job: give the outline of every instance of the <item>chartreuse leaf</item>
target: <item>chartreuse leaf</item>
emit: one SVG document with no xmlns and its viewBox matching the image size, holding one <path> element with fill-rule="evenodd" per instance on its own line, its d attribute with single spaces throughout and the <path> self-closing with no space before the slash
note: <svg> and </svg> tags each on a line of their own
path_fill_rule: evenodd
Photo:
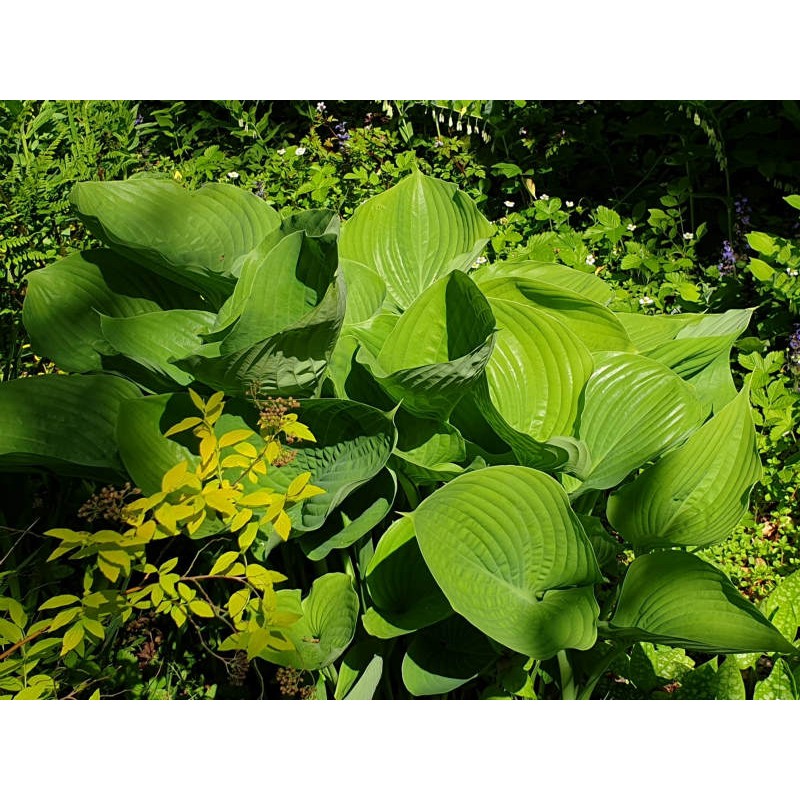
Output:
<svg viewBox="0 0 800 800">
<path fill-rule="evenodd" d="M 453 613 L 450 605 L 425 564 L 415 537 L 414 527 L 411 517 L 403 516 L 394 522 L 381 537 L 366 570 L 366 584 L 373 604 L 363 616 L 364 627 L 370 635 L 380 638 L 391 638 L 436 623 Z"/>
<path fill-rule="evenodd" d="M 601 353 L 594 356 L 595 370 L 586 385 L 581 416 L 578 425 L 578 439 L 588 447 L 590 462 L 585 468 L 577 471 L 577 477 L 584 481 L 583 488 L 609 488 L 619 483 L 633 470 L 677 445 L 703 422 L 702 409 L 691 388 L 667 367 L 649 358 L 629 353 Z"/>
<path fill-rule="evenodd" d="M 340 241 L 340 256 L 362 263 L 380 275 L 386 285 L 388 299 L 401 309 L 407 309 L 417 297 L 438 279 L 454 270 L 465 270 L 472 264 L 491 234 L 492 226 L 479 212 L 474 202 L 453 184 L 429 177 L 416 170 L 392 188 L 363 203 L 343 226 Z"/>
<path fill-rule="evenodd" d="M 395 415 L 394 421 L 398 431 L 398 440 L 394 453 L 398 465 L 406 475 L 419 484 L 435 483 L 447 480 L 463 472 L 463 467 L 459 464 L 467 459 L 466 444 L 460 432 L 449 423 L 431 419 L 416 417 L 404 411 L 401 406 Z"/>
<path fill-rule="evenodd" d="M 275 210 L 248 191 L 226 184 L 207 184 L 195 191 L 188 191 L 171 180 L 144 178 L 119 181 L 77 183 L 69 197 L 80 217 L 91 231 L 118 253 L 171 280 L 199 291 L 218 305 L 232 290 L 235 282 L 234 273 L 237 260 L 252 250 L 280 224 L 280 216 Z"/>
<path fill-rule="evenodd" d="M 45 375 L 0 383 L 0 469 L 18 469 L 30 467 L 47 467 L 61 474 L 91 477 L 110 477 L 109 473 L 123 473 L 123 467 L 119 457 L 115 429 L 124 401 L 141 396 L 139 391 L 129 380 L 109 375 Z"/>
<path fill-rule="evenodd" d="M 342 700 L 370 700 L 372 699 L 380 681 L 383 670 L 383 660 L 381 656 L 375 655 L 356 682 Z"/>
<path fill-rule="evenodd" d="M 116 317 L 130 317 L 174 308 L 201 309 L 206 305 L 200 295 L 138 266 L 110 250 L 96 249 L 74 254 L 42 269 L 31 271 L 27 277 L 28 286 L 23 307 L 23 320 L 35 351 L 52 359 L 60 368 L 77 372 L 97 371 L 103 368 L 103 356 L 116 352 L 101 331 L 101 315 Z"/>
<path fill-rule="evenodd" d="M 526 260 L 513 262 L 499 261 L 487 265 L 476 271 L 475 276 L 479 284 L 491 278 L 522 278 L 553 285 L 576 293 L 604 306 L 608 305 L 614 297 L 614 290 L 600 278 L 590 273 L 584 273 L 576 269 L 556 263 Z"/>
<path fill-rule="evenodd" d="M 721 571 L 696 556 L 680 551 L 665 550 L 637 557 L 631 564 L 624 579 L 616 609 L 609 623 L 608 631 L 612 636 L 626 639 L 656 642 L 703 652 L 730 653 L 769 652 L 792 652 L 793 647 L 756 607 L 744 599 Z"/>
<path fill-rule="evenodd" d="M 634 347 L 624 327 L 615 314 L 603 305 L 567 288 L 528 278 L 514 277 L 488 278 L 478 279 L 478 284 L 494 308 L 495 301 L 504 301 L 534 308 L 558 320 L 592 352 L 606 351 L 632 351 Z"/>
<path fill-rule="evenodd" d="M 609 497 L 607 508 L 608 520 L 622 536 L 639 550 L 678 545 L 709 546 L 728 537 L 745 512 L 753 485 L 760 479 L 761 471 L 747 391 L 745 388 L 730 404 L 693 434 L 684 445 L 662 457 L 655 465 L 646 469 L 631 483 L 625 485 Z"/>
<path fill-rule="evenodd" d="M 539 659 L 548 658 L 564 648 L 589 649 L 596 641 L 596 622 L 599 611 L 592 588 L 601 577 L 592 548 L 562 486 L 546 474 L 521 466 L 494 466 L 459 476 L 424 500 L 413 513 L 413 522 L 420 549 L 429 569 L 453 608 L 479 630 L 507 647 Z"/>
<path fill-rule="evenodd" d="M 293 644 L 295 649 L 281 652 L 270 652 L 267 658 L 274 663 L 303 670 L 318 670 L 332 663 L 343 653 L 353 638 L 358 618 L 359 601 L 349 576 L 341 573 L 327 573 L 313 582 L 309 595 L 302 602 L 303 617 L 285 631 L 286 638 Z"/>
<path fill-rule="evenodd" d="M 383 643 L 372 639 L 368 639 L 358 642 L 347 650 L 338 666 L 338 679 L 334 694 L 336 700 L 367 700 L 372 699 L 383 672 Z"/>
<path fill-rule="evenodd" d="M 489 666 L 498 657 L 498 653 L 486 636 L 459 616 L 453 616 L 414 635 L 402 663 L 402 677 L 404 685 L 413 696 L 424 696 L 445 694 L 468 682 Z"/>
<path fill-rule="evenodd" d="M 343 272 L 347 291 L 347 306 L 344 321 L 345 325 L 362 323 L 377 313 L 383 304 L 386 296 L 386 286 L 380 275 L 363 264 L 342 257 L 338 263 Z"/>
<path fill-rule="evenodd" d="M 247 281 L 247 292 L 243 293 L 238 304 L 227 312 L 235 321 L 222 339 L 210 342 L 177 364 L 209 385 L 235 395 L 241 395 L 246 387 L 257 380 L 266 394 L 285 395 L 311 394 L 322 378 L 345 314 L 345 289 L 343 280 L 337 272 L 336 240 L 334 236 L 310 237 L 300 231 L 284 238 L 262 259 L 245 264 L 240 283 Z M 238 285 L 233 300 L 238 297 Z"/>
<path fill-rule="evenodd" d="M 155 374 L 156 379 L 164 379 L 168 382 L 185 386 L 193 381 L 193 376 L 176 366 L 173 362 L 188 355 L 202 345 L 200 335 L 209 329 L 216 316 L 209 311 L 178 310 L 146 312 L 129 318 L 100 315 L 101 333 L 117 353 L 128 358 Z"/>
<path fill-rule="evenodd" d="M 376 342 L 362 334 L 360 338 L 365 347 L 359 354 L 358 359 L 366 364 L 382 388 L 397 402 L 402 402 L 405 408 L 417 414 L 445 418 L 458 401 L 481 374 L 491 353 L 493 340 L 494 318 L 488 303 L 471 279 L 461 272 L 455 271 L 438 280 L 421 294 L 400 318 L 380 330 L 371 328 L 369 333 L 386 333 L 377 350 Z"/>
<path fill-rule="evenodd" d="M 519 457 L 523 458 L 525 437 L 536 442 L 543 442 L 551 437 L 571 433 L 578 413 L 578 405 L 584 385 L 592 371 L 592 360 L 589 351 L 567 326 L 553 316 L 536 307 L 518 293 L 504 294 L 506 281 L 493 281 L 488 286 L 499 294 L 489 294 L 490 304 L 497 320 L 498 330 L 493 351 L 486 368 L 485 382 L 481 382 L 475 395 L 478 405 L 496 432 L 510 443 Z M 514 431 L 524 436 L 513 436 Z"/>
</svg>

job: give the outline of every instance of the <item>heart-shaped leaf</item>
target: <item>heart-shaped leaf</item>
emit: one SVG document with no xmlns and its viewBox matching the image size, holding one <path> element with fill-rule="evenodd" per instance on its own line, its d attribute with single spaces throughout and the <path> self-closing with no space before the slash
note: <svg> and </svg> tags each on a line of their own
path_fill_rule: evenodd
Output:
<svg viewBox="0 0 800 800">
<path fill-rule="evenodd" d="M 747 391 L 743 390 L 735 400 L 691 436 L 684 445 L 661 458 L 655 465 L 643 471 L 633 482 L 622 487 L 609 498 L 607 510 L 609 521 L 622 536 L 640 550 L 677 545 L 708 546 L 728 537 L 746 510 L 753 485 L 760 479 L 761 471 Z"/>
<path fill-rule="evenodd" d="M 608 633 L 615 637 L 661 643 L 693 650 L 720 653 L 793 652 L 792 646 L 757 608 L 743 598 L 724 573 L 696 556 L 680 551 L 665 550 L 637 557 L 631 564 L 624 579 L 616 609 L 609 623 Z"/>
<path fill-rule="evenodd" d="M 601 578 L 592 548 L 563 488 L 550 476 L 529 468 L 517 466 L 495 466 L 461 475 L 427 497 L 412 514 L 421 554 L 452 607 L 485 634 L 508 647 L 537 658 L 549 658 L 563 648 L 587 649 L 595 643 L 598 608 L 592 586 Z"/>
<path fill-rule="evenodd" d="M 417 170 L 388 190 L 362 204 L 343 227 L 340 242 L 340 256 L 362 263 L 375 271 L 385 282 L 388 299 L 401 309 L 407 309 L 417 297 L 438 279 L 453 270 L 465 270 L 472 264 L 491 234 L 493 228 L 480 213 L 473 201 L 453 184 L 429 177 Z"/>
</svg>

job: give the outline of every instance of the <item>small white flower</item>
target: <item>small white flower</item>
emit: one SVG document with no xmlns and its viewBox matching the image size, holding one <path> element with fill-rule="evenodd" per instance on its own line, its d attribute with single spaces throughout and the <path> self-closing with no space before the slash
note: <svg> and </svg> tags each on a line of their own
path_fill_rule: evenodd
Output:
<svg viewBox="0 0 800 800">
<path fill-rule="evenodd" d="M 519 134 L 520 136 L 524 136 L 527 135 L 527 130 L 525 127 L 521 127 L 519 130 Z"/>
<path fill-rule="evenodd" d="M 487 258 L 482 256 L 479 256 L 475 261 L 473 265 L 473 266 L 477 267 L 482 265 L 483 264 L 487 263 Z"/>
<path fill-rule="evenodd" d="M 504 205 L 509 208 L 513 208 L 515 206 L 515 202 L 514 201 L 506 200 L 505 202 L 504 200 Z"/>
<path fill-rule="evenodd" d="M 797 269 L 787 268 L 786 271 L 787 275 L 791 277 L 797 277 L 798 275 L 798 271 Z"/>
<path fill-rule="evenodd" d="M 279 148 L 281 149 L 277 150 L 277 154 L 282 156 L 283 155 L 286 153 L 286 149 L 284 148 Z"/>
<path fill-rule="evenodd" d="M 541 194 L 540 197 L 540 199 L 546 201 L 550 199 L 550 196 L 547 194 Z"/>
<path fill-rule="evenodd" d="M 232 171 L 227 173 L 227 177 L 232 180 L 235 180 L 239 178 L 239 173 L 235 171 Z"/>
<path fill-rule="evenodd" d="M 574 202 L 569 200 L 565 201 L 566 208 L 571 208 L 574 206 Z"/>
<path fill-rule="evenodd" d="M 645 296 L 641 298 L 640 297 L 639 302 L 640 306 L 649 306 L 654 304 L 654 300 L 648 296 Z"/>
<path fill-rule="evenodd" d="M 631 223 L 627 225 L 627 230 L 631 232 L 635 231 L 637 227 L 635 224 Z"/>
<path fill-rule="evenodd" d="M 683 238 L 688 241 L 692 240 L 694 238 L 694 234 L 691 232 L 686 232 L 683 234 Z"/>
<path fill-rule="evenodd" d="M 586 257 L 585 263 L 588 265 L 594 265 L 595 263 L 595 259 L 594 255 L 590 254 Z"/>
<path fill-rule="evenodd" d="M 326 105 L 324 102 L 321 102 L 317 103 L 316 108 L 319 113 L 324 113 L 326 110 Z"/>
<path fill-rule="evenodd" d="M 306 148 L 304 147 L 297 147 L 295 151 L 295 155 L 297 156 L 301 156 L 306 153 Z"/>
</svg>

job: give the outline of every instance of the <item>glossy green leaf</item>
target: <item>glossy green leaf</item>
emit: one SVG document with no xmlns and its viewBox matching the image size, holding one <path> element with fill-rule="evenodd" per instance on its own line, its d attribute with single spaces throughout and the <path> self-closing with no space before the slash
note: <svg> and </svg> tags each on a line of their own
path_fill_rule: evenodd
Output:
<svg viewBox="0 0 800 800">
<path fill-rule="evenodd" d="M 78 372 L 98 371 L 103 368 L 102 354 L 113 354 L 114 350 L 101 331 L 101 316 L 128 317 L 178 308 L 203 309 L 204 303 L 200 295 L 138 266 L 112 251 L 96 249 L 74 254 L 42 269 L 32 271 L 27 277 L 28 283 L 23 309 L 23 320 L 35 352 L 50 358 L 62 369 Z"/>
<path fill-rule="evenodd" d="M 79 216 L 91 231 L 118 253 L 173 281 L 199 291 L 218 304 L 232 291 L 235 282 L 234 271 L 237 260 L 249 252 L 280 224 L 280 216 L 275 210 L 250 192 L 227 184 L 207 184 L 195 191 L 188 191 L 173 181 L 140 177 L 122 181 L 90 182 L 77 183 L 69 197 Z"/>
<path fill-rule="evenodd" d="M 370 635 L 380 638 L 392 638 L 433 624 L 452 614 L 452 609 L 427 567 L 422 557 L 415 536 L 414 526 L 410 517 L 404 516 L 394 522 L 381 537 L 366 571 L 366 584 L 373 604 L 363 616 L 364 627 Z"/>
<path fill-rule="evenodd" d="M 33 467 L 46 467 L 61 474 L 91 477 L 110 477 L 109 473 L 122 474 L 123 468 L 118 453 L 115 429 L 124 401 L 140 396 L 139 390 L 129 381 L 109 375 L 45 375 L 0 383 L 0 469 L 18 470 Z"/>
<path fill-rule="evenodd" d="M 346 700 L 372 700 L 383 673 L 383 657 L 375 655 L 366 667 L 358 679 L 341 699 Z"/>
<path fill-rule="evenodd" d="M 344 321 L 345 325 L 362 323 L 377 313 L 383 304 L 386 296 L 386 286 L 380 275 L 361 263 L 344 258 L 338 261 L 344 275 L 347 291 L 347 306 Z"/>
<path fill-rule="evenodd" d="M 200 336 L 208 330 L 214 321 L 215 315 L 208 311 L 170 310 L 145 313 L 130 317 L 113 317 L 100 315 L 101 334 L 117 353 L 135 362 L 154 374 L 158 385 L 158 381 L 186 386 L 193 382 L 193 376 L 172 363 L 190 354 L 202 344 Z"/>
<path fill-rule="evenodd" d="M 601 577 L 592 548 L 561 486 L 549 475 L 521 466 L 495 466 L 462 475 L 427 497 L 412 514 L 419 546 L 428 567 L 454 609 L 485 634 L 516 651 L 539 658 L 549 658 L 563 648 L 587 649 L 595 643 L 598 609 L 592 588 Z"/>
<path fill-rule="evenodd" d="M 483 267 L 476 271 L 475 276 L 480 284 L 484 279 L 517 277 L 553 285 L 581 295 L 604 306 L 609 304 L 614 296 L 614 289 L 600 278 L 590 273 L 585 273 L 562 264 L 538 261 L 498 261 Z"/>
<path fill-rule="evenodd" d="M 347 548 L 359 541 L 384 519 L 391 509 L 396 494 L 397 484 L 395 474 L 386 467 L 371 480 L 354 491 L 331 514 L 321 528 L 305 534 L 298 539 L 298 543 L 305 556 L 314 562 L 325 558 L 332 550 Z"/>
<path fill-rule="evenodd" d="M 742 597 L 724 573 L 696 556 L 680 551 L 666 550 L 640 556 L 633 561 L 625 576 L 616 609 L 609 623 L 609 633 L 616 637 L 662 643 L 703 652 L 729 653 L 764 652 L 792 652 L 792 646 L 756 607 Z"/>
<path fill-rule="evenodd" d="M 679 444 L 704 421 L 702 409 L 691 388 L 667 367 L 649 358 L 629 353 L 595 354 L 595 370 L 586 385 L 577 438 L 587 446 L 591 457 L 590 466 L 576 474 L 584 483 L 584 488 L 609 488 L 620 482 L 633 470 Z"/>
<path fill-rule="evenodd" d="M 454 616 L 414 635 L 402 663 L 401 672 L 404 685 L 413 696 L 425 696 L 445 694 L 468 682 L 489 666 L 499 655 L 487 637 L 461 617 Z"/>
<path fill-rule="evenodd" d="M 444 418 L 481 375 L 492 352 L 494 320 L 489 304 L 471 280 L 463 272 L 454 271 L 437 281 L 420 295 L 398 320 L 387 320 L 387 325 L 380 330 L 373 326 L 368 330 L 378 336 L 385 334 L 376 353 L 377 339 L 366 338 L 359 330 L 359 339 L 365 346 L 357 357 L 367 366 L 386 393 L 413 413 Z"/>
<path fill-rule="evenodd" d="M 639 550 L 678 545 L 701 547 L 709 546 L 728 537 L 747 509 L 750 492 L 762 475 L 747 390 L 743 390 L 737 398 L 691 436 L 684 445 L 668 453 L 652 466 L 646 469 L 632 482 L 622 487 L 609 498 L 607 509 L 609 521 L 622 536 Z"/>
<path fill-rule="evenodd" d="M 303 617 L 284 632 L 296 649 L 290 651 L 270 652 L 268 658 L 272 663 L 304 670 L 318 670 L 334 662 L 344 651 L 351 642 L 355 632 L 359 609 L 359 601 L 350 577 L 344 574 L 332 572 L 324 575 L 314 581 L 309 594 L 302 602 Z"/>
<path fill-rule="evenodd" d="M 717 671 L 717 686 L 715 695 L 715 699 L 724 700 L 746 700 L 746 690 L 743 679 L 741 670 L 735 659 L 727 656 L 724 661 L 719 667 Z"/>
<path fill-rule="evenodd" d="M 429 177 L 417 170 L 388 190 L 362 204 L 343 227 L 340 242 L 341 256 L 364 264 L 378 274 L 386 283 L 387 297 L 401 309 L 407 309 L 415 299 L 438 279 L 453 270 L 465 270 L 472 264 L 491 234 L 493 228 L 480 213 L 473 201 L 453 184 Z"/>
<path fill-rule="evenodd" d="M 417 484 L 425 484 L 448 480 L 464 471 L 461 465 L 467 458 L 465 441 L 457 429 L 448 423 L 430 419 L 414 417 L 400 408 L 395 415 L 394 421 L 398 431 L 398 440 L 394 452 L 399 467 Z"/>
</svg>

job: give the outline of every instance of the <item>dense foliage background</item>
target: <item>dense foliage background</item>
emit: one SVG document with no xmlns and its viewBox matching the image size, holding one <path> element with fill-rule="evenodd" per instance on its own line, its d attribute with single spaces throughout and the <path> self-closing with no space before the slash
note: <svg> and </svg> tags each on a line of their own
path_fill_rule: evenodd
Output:
<svg viewBox="0 0 800 800">
<path fill-rule="evenodd" d="M 795 101 L 655 101 L 584 102 L 468 101 L 297 102 L 3 101 L 0 106 L 0 368 L 3 381 L 58 371 L 30 345 L 21 317 L 30 272 L 98 243 L 77 217 L 67 197 L 77 181 L 115 181 L 143 172 L 163 173 L 189 189 L 216 181 L 242 187 L 285 212 L 325 207 L 348 219 L 362 202 L 391 187 L 415 169 L 458 185 L 496 226 L 482 259 L 553 261 L 603 279 L 614 291 L 612 311 L 644 313 L 721 312 L 735 308 L 754 308 L 751 326 L 734 347 L 732 364 L 738 385 L 749 375 L 764 475 L 753 496 L 750 510 L 731 537 L 703 554 L 722 567 L 746 598 L 761 602 L 800 567 L 797 524 L 798 446 L 800 247 L 800 165 L 794 145 L 800 132 L 800 107 Z M 102 647 L 89 674 L 83 664 L 59 665 L 60 696 L 183 697 L 310 696 L 310 676 L 283 668 L 256 677 L 223 667 L 201 647 L 191 631 L 177 634 L 163 622 L 143 616 L 116 634 L 113 646 Z M 101 486 L 44 472 L 7 471 L 0 478 L 0 591 L 24 607 L 28 584 L 69 579 L 68 567 L 44 570 L 46 529 L 72 524 Z M 717 660 L 649 644 L 633 654 L 627 672 L 608 670 L 595 697 L 715 697 Z M 763 656 L 741 661 L 748 696 L 795 696 L 794 676 L 773 674 L 771 660 Z M 526 696 L 530 687 L 506 675 L 510 695 Z"/>
</svg>

